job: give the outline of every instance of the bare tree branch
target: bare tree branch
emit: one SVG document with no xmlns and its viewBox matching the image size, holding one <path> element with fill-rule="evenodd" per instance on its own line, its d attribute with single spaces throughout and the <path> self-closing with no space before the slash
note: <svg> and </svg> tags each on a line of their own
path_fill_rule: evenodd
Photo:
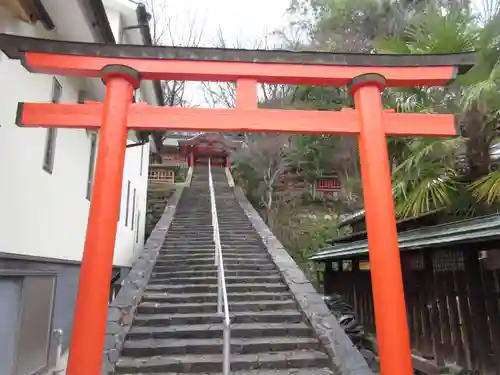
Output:
<svg viewBox="0 0 500 375">
<path fill-rule="evenodd" d="M 201 44 L 205 22 L 200 22 L 197 12 L 192 16 L 187 24 L 178 20 L 169 14 L 168 0 L 143 0 L 142 2 L 151 15 L 150 28 L 154 45 L 180 46 L 187 47 L 197 47 Z M 185 96 L 186 88 L 186 81 L 170 80 L 172 81 L 162 81 L 161 84 L 163 90 L 165 106 L 176 107 L 188 107 L 193 105 Z M 168 132 L 162 133 L 162 140 L 166 137 Z"/>
</svg>

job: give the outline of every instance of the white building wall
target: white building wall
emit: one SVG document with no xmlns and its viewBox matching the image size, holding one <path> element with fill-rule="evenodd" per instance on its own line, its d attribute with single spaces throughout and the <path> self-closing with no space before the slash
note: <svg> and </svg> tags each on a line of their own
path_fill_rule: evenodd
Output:
<svg viewBox="0 0 500 375">
<path fill-rule="evenodd" d="M 120 38 L 122 25 L 121 22 L 121 16 L 119 12 L 113 8 L 109 6 L 105 6 L 105 8 L 109 23 L 116 42 L 117 43 L 121 43 L 121 36 Z"/>
<path fill-rule="evenodd" d="M 123 254 L 127 256 L 131 256 L 135 259 L 143 248 L 145 228 L 146 205 L 147 195 L 147 183 L 149 152 L 149 144 L 145 144 L 144 146 L 140 146 L 128 148 L 124 171 L 124 177 L 122 187 L 120 218 L 118 228 L 115 254 Z M 127 213 L 127 188 L 130 180 L 130 192 L 128 202 L 128 220 L 126 219 Z M 127 144 L 133 144 L 134 142 L 129 140 Z M 136 195 L 134 206 L 134 190 Z"/>
<path fill-rule="evenodd" d="M 0 92 L 0 161 L 0 253 L 23 255 L 64 260 L 81 261 L 90 202 L 86 198 L 87 181 L 90 155 L 90 135 L 84 130 L 58 129 L 56 142 L 53 173 L 49 174 L 42 168 L 47 130 L 42 128 L 20 128 L 15 125 L 17 102 L 49 102 L 52 94 L 52 76 L 28 73 L 18 61 L 10 60 L 0 52 L 0 81 L 5 89 Z M 140 174 L 141 146 L 127 149 L 125 164 L 121 214 L 118 226 L 114 262 L 118 266 L 130 266 L 135 256 L 143 248 L 149 145 L 144 145 L 142 158 L 143 170 Z M 57 35 L 46 31 L 40 26 L 32 26 L 3 16 L 0 22 L 7 32 L 20 35 L 58 39 Z M 75 103 L 83 80 L 63 77 L 56 77 L 62 86 L 62 103 Z M 131 229 L 132 203 L 133 192 L 130 196 L 128 225 L 125 227 L 126 187 L 130 179 L 132 188 L 131 193 L 135 187 L 137 201 L 134 214 L 134 230 Z M 137 213 L 140 211 L 139 234 L 137 239 Z"/>
</svg>

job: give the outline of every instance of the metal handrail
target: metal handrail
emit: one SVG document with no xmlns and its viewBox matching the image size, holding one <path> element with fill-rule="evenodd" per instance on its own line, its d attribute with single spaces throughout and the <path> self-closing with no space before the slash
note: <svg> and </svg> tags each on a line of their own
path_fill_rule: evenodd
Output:
<svg viewBox="0 0 500 375">
<path fill-rule="evenodd" d="M 226 285 L 224 265 L 220 237 L 219 226 L 213 181 L 211 167 L 211 158 L 208 162 L 209 178 L 209 185 L 211 206 L 213 233 L 213 238 L 215 245 L 215 253 L 214 260 L 217 267 L 218 284 L 217 313 L 224 315 L 223 344 L 223 375 L 229 375 L 230 371 L 230 351 L 231 329 L 231 323 L 229 313 L 229 308 Z"/>
</svg>

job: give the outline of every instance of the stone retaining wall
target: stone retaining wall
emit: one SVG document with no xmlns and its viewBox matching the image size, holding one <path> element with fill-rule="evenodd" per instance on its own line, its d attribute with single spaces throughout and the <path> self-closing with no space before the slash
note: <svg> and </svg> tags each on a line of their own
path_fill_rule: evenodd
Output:
<svg viewBox="0 0 500 375">
<path fill-rule="evenodd" d="M 170 199 L 177 189 L 177 187 L 170 185 L 165 184 L 164 186 L 161 185 L 153 186 L 150 184 L 148 188 L 147 197 L 146 210 L 145 239 L 146 241 L 154 229 L 158 221 L 159 221 L 163 214 L 168 201 Z"/>
</svg>

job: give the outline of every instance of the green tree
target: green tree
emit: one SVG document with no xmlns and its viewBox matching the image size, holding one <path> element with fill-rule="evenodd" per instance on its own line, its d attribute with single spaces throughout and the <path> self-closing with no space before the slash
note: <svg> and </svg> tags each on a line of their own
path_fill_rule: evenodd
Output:
<svg viewBox="0 0 500 375">
<path fill-rule="evenodd" d="M 498 96 L 500 80 L 500 41 L 495 30 L 500 30 L 500 16 L 498 2 L 491 13 L 481 19 L 471 14 L 468 10 L 455 7 L 446 11 L 430 6 L 412 20 L 401 37 L 386 37 L 378 42 L 379 51 L 397 53 L 444 53 L 478 51 L 478 63 L 468 74 L 445 88 L 419 88 L 391 90 L 386 98 L 401 111 L 415 111 L 435 113 L 450 112 L 460 116 L 463 136 L 454 139 L 409 137 L 399 151 L 399 159 L 393 173 L 393 186 L 399 214 L 403 216 L 416 215 L 438 208 L 451 207 L 462 212 L 476 211 L 480 215 L 495 210 L 490 204 L 500 196 L 500 179 L 490 155 L 491 144 L 498 135 L 500 100 Z M 479 206 L 473 197 L 480 201 Z"/>
</svg>

